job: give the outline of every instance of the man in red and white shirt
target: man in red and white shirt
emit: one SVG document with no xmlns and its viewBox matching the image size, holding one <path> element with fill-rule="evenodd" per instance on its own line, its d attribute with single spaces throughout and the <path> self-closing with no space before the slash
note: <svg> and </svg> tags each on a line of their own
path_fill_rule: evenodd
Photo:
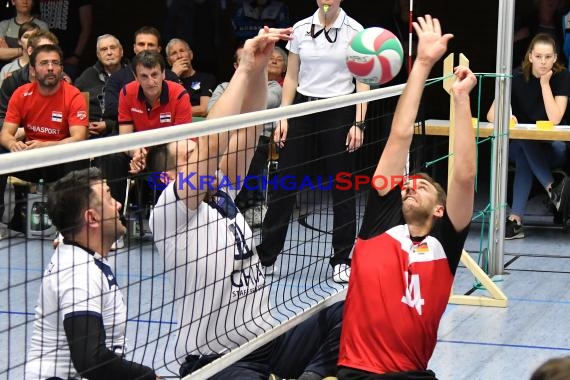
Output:
<svg viewBox="0 0 570 380">
<path fill-rule="evenodd" d="M 475 142 L 471 119 L 469 93 L 476 84 L 476 77 L 466 68 L 457 66 L 452 91 L 455 109 L 454 168 L 449 179 L 448 195 L 429 175 L 421 174 L 391 189 L 371 190 L 360 233 L 354 249 L 348 291 L 345 305 L 339 357 L 338 379 L 435 379 L 435 374 L 426 367 L 435 347 L 439 323 L 447 304 L 454 276 L 468 231 L 473 210 L 475 163 Z M 413 126 L 426 80 L 433 66 L 445 53 L 451 34 L 442 35 L 439 21 L 428 16 L 419 18 L 414 26 L 419 38 L 418 53 L 404 91 L 398 102 L 388 141 L 373 175 L 394 178 L 405 171 L 407 156 L 414 132 Z"/>
<path fill-rule="evenodd" d="M 35 82 L 24 85 L 18 88 L 11 97 L 0 137 L 0 141 L 4 147 L 12 152 L 20 151 L 83 140 L 86 138 L 88 121 L 85 101 L 79 90 L 66 82 L 62 80 L 62 69 L 61 50 L 56 45 L 41 45 L 35 49 L 30 58 L 30 68 L 36 78 Z M 23 127 L 27 136 L 24 141 L 18 141 L 15 136 L 18 127 Z"/>
<path fill-rule="evenodd" d="M 133 63 L 136 80 L 125 85 L 120 91 L 118 112 L 119 134 L 125 134 L 189 123 L 193 120 L 189 95 L 182 85 L 165 79 L 165 62 L 160 53 L 152 51 L 142 51 L 135 56 Z M 115 199 L 125 199 L 126 179 L 129 172 L 135 174 L 141 171 L 145 166 L 146 149 L 142 148 L 137 150 L 111 155 L 105 173 Z"/>
<path fill-rule="evenodd" d="M 21 86 L 14 93 L 9 101 L 6 115 L 0 135 L 0 142 L 3 148 L 11 152 L 16 152 L 84 140 L 88 137 L 88 116 L 86 102 L 79 90 L 62 79 L 62 51 L 57 45 L 39 45 L 34 49 L 30 57 L 30 73 L 35 77 L 35 81 Z M 42 179 L 47 182 L 52 182 L 62 177 L 69 171 L 80 167 L 80 163 L 72 163 L 34 169 L 16 173 L 16 177 L 35 183 Z M 0 176 L 0 194 L 4 193 L 7 175 Z M 16 133 L 21 126 L 25 132 L 25 140 L 16 139 Z M 21 230 L 20 222 L 15 220 L 12 224 L 15 230 Z M 0 200 L 0 217 L 3 212 L 3 196 Z"/>
</svg>

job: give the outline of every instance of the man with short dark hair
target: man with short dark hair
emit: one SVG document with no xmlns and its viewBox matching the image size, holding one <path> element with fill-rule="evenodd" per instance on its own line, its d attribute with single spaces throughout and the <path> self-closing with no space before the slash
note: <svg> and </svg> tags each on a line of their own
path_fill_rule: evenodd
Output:
<svg viewBox="0 0 570 380">
<path fill-rule="evenodd" d="M 119 92 L 125 85 L 135 80 L 135 68 L 132 64 L 114 73 L 109 79 L 105 87 L 104 106 L 104 119 L 118 120 Z M 143 26 L 134 33 L 134 42 L 133 49 L 135 56 L 143 51 L 161 52 L 161 37 L 160 33 L 156 28 L 148 26 Z M 178 76 L 170 70 L 165 70 L 165 78 L 170 81 L 179 82 Z"/>
<path fill-rule="evenodd" d="M 140 379 L 153 380 L 157 378 L 153 370 L 143 365 L 125 360 L 126 305 L 107 258 L 112 243 L 126 232 L 119 219 L 120 203 L 113 199 L 97 168 L 71 172 L 53 185 L 48 195 L 48 215 L 64 237 L 63 244 L 59 244 L 44 274 L 35 311 L 34 331 L 27 357 L 25 373 L 25 379 L 66 379 L 77 378 L 100 379 Z"/>
<path fill-rule="evenodd" d="M 165 62 L 160 53 L 152 51 L 142 51 L 133 59 L 132 66 L 135 71 L 136 80 L 125 85 L 120 92 L 118 121 L 119 125 L 119 134 L 124 134 L 188 123 L 192 121 L 191 105 L 188 93 L 180 84 L 165 79 Z M 145 168 L 146 149 L 142 148 L 124 153 L 118 153 L 111 156 L 104 164 L 106 177 L 112 190 L 113 196 L 117 199 L 126 199 L 126 180 L 130 169 L 131 173 L 136 174 Z"/>
<path fill-rule="evenodd" d="M 79 90 L 62 79 L 62 52 L 58 46 L 49 44 L 36 47 L 30 57 L 30 73 L 36 81 L 21 86 L 15 91 L 10 100 L 6 116 L 0 134 L 0 143 L 7 151 L 16 152 L 79 141 L 87 139 L 87 107 L 84 99 Z M 82 162 L 71 162 L 66 165 L 58 165 L 34 169 L 16 173 L 17 177 L 26 181 L 37 182 L 41 179 L 47 182 L 52 182 L 60 178 L 70 170 L 78 167 Z M 0 216 L 3 211 L 4 191 L 8 174 L 0 176 Z M 15 212 L 15 218 L 11 224 L 11 229 L 23 231 L 23 220 L 18 220 L 21 212 Z M 20 127 L 24 129 L 26 135 L 24 141 L 17 139 L 16 134 Z M 21 208 L 23 204 L 17 202 L 16 208 Z"/>
</svg>

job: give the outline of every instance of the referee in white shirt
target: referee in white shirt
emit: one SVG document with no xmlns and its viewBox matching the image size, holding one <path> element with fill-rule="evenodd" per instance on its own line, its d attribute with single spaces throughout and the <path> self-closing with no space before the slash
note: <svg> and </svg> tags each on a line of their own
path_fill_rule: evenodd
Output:
<svg viewBox="0 0 570 380">
<path fill-rule="evenodd" d="M 318 10 L 311 16 L 296 23 L 293 28 L 294 38 L 286 45 L 289 52 L 287 71 L 283 86 L 282 106 L 349 94 L 355 91 L 369 91 L 369 86 L 358 82 L 354 83 L 354 78 L 346 66 L 346 50 L 351 40 L 363 27 L 340 8 L 341 0 L 317 0 Z M 279 176 L 297 176 L 297 186 L 301 183 L 301 175 L 307 174 L 308 169 L 304 164 L 313 160 L 315 150 L 322 156 L 325 169 L 324 178 L 335 177 L 339 172 L 353 172 L 353 152 L 361 147 L 364 136 L 364 122 L 366 111 L 366 103 L 355 106 L 349 106 L 281 121 L 274 134 L 275 141 L 281 149 L 279 159 Z M 356 206 L 353 188 L 339 191 L 333 184 L 332 189 L 334 219 L 332 244 L 333 252 L 330 263 L 333 268 L 333 280 L 340 283 L 347 282 L 350 274 L 350 253 L 356 234 Z M 279 187 L 268 203 L 268 210 L 262 226 L 262 242 L 257 248 L 262 264 L 268 268 L 266 273 L 272 273 L 272 266 L 283 248 L 296 196 L 296 190 L 289 190 Z"/>
</svg>

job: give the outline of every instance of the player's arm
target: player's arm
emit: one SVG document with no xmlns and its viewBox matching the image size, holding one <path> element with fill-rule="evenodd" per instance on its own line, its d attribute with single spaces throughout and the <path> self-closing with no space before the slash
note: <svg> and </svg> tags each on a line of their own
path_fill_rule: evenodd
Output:
<svg viewBox="0 0 570 380">
<path fill-rule="evenodd" d="M 404 172 L 407 160 L 407 156 L 414 132 L 413 127 L 426 81 L 434 64 L 440 59 L 447 49 L 447 43 L 453 36 L 449 34 L 442 35 L 440 25 L 438 20 L 428 15 L 419 18 L 413 25 L 419 39 L 417 57 L 410 73 L 404 90 L 399 99 L 393 119 L 389 136 L 385 147 L 374 174 L 376 176 L 385 176 L 385 178 L 393 178 L 397 176 L 401 176 Z M 384 188 L 377 191 L 382 197 L 392 189 Z"/>
<path fill-rule="evenodd" d="M 472 217 L 474 198 L 474 181 L 476 170 L 476 151 L 474 130 L 472 126 L 471 117 L 470 99 L 469 94 L 477 82 L 476 78 L 468 68 L 458 66 L 455 70 L 456 79 L 452 87 L 452 94 L 454 102 L 455 120 L 454 163 L 447 191 L 447 213 L 454 227 L 458 231 L 463 230 L 469 223 Z"/>
<path fill-rule="evenodd" d="M 27 149 L 33 149 L 41 147 L 45 147 L 64 144 L 86 140 L 88 137 L 88 130 L 87 126 L 83 125 L 71 125 L 69 129 L 70 136 L 61 140 L 53 141 L 49 141 L 31 140 L 26 142 Z"/>
<path fill-rule="evenodd" d="M 80 373 L 82 377 L 93 379 L 121 379 L 132 378 L 153 380 L 157 378 L 153 370 L 143 365 L 123 359 L 123 358 L 107 348 L 105 344 L 106 335 L 101 315 L 86 314 L 72 317 L 65 317 L 63 323 L 74 368 Z"/>
<path fill-rule="evenodd" d="M 244 95 L 241 107 L 240 113 L 244 113 L 256 111 L 267 108 L 268 96 L 267 63 L 274 49 L 276 40 L 269 39 L 265 40 L 259 39 L 253 39 L 251 45 L 247 50 L 243 50 L 239 68 L 243 65 L 251 72 L 252 80 L 247 81 L 247 85 L 244 89 Z M 262 126 L 252 126 L 247 128 L 243 128 L 237 131 L 232 135 L 228 145 L 228 148 L 220 163 L 220 169 L 227 175 L 229 180 L 235 183 L 237 176 L 243 177 L 246 173 L 254 153 L 257 137 L 261 131 Z M 247 94 L 256 94 L 256 96 L 247 96 Z M 259 62 L 265 62 L 263 65 Z"/>
<path fill-rule="evenodd" d="M 16 135 L 19 125 L 15 123 L 7 122 L 5 121 L 2 127 L 0 134 L 0 142 L 2 146 L 12 152 L 20 151 L 22 150 L 26 150 L 27 147 L 25 143 L 17 140 Z"/>
<path fill-rule="evenodd" d="M 257 37 L 247 40 L 245 44 L 241 61 L 224 93 L 216 102 L 208 115 L 208 119 L 234 115 L 264 108 L 266 103 L 267 81 L 266 67 L 276 42 L 281 39 L 290 40 L 291 29 L 270 29 L 266 28 Z M 214 135 L 199 137 L 197 148 L 192 151 L 189 158 L 190 163 L 187 167 L 187 174 L 196 173 L 191 178 L 194 189 L 187 185 L 177 186 L 176 190 L 180 199 L 184 200 L 189 208 L 195 209 L 204 197 L 209 188 L 202 186 L 197 186 L 200 177 L 205 175 L 213 176 L 220 166 L 227 169 L 227 162 L 219 162 L 227 152 L 230 135 L 227 131 Z M 239 132 L 233 132 L 237 139 L 235 144 L 246 141 Z M 236 145 L 238 150 L 240 145 Z"/>
</svg>

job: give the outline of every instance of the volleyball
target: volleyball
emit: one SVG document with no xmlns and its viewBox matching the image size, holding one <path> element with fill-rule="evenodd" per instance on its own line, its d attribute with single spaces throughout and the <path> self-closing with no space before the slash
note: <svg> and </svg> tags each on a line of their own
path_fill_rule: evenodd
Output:
<svg viewBox="0 0 570 380">
<path fill-rule="evenodd" d="M 403 49 L 401 44 L 397 37 L 390 31 L 379 27 L 372 27 L 363 30 L 354 36 L 347 49 L 346 60 L 347 66 L 349 70 L 355 77 L 359 81 L 371 85 L 385 84 L 394 78 L 398 73 L 402 66 L 403 60 Z"/>
</svg>

